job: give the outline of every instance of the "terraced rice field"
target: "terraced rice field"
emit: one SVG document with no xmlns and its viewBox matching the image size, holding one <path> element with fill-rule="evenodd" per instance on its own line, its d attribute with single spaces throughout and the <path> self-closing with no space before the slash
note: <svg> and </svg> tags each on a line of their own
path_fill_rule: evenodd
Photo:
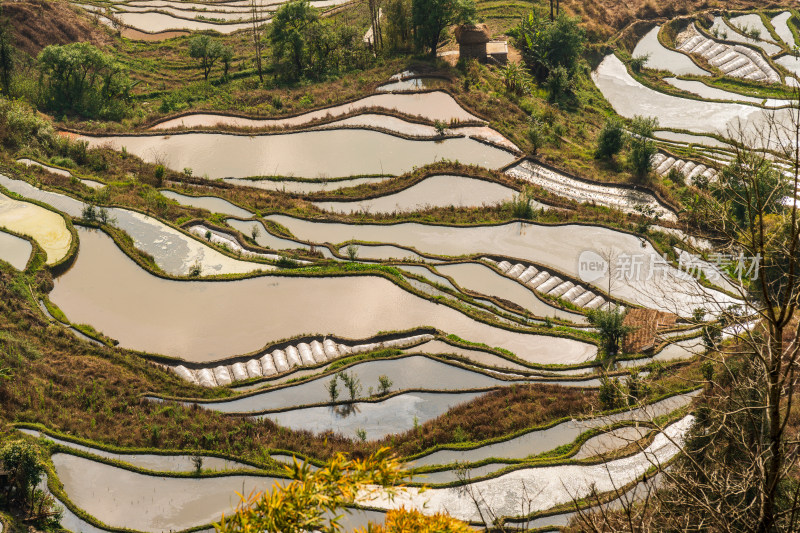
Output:
<svg viewBox="0 0 800 533">
<path fill-rule="evenodd" d="M 151 162 L 163 159 L 171 169 L 191 168 L 197 175 L 212 179 L 278 175 L 317 178 L 375 174 L 390 174 L 397 175 L 410 171 L 415 167 L 446 159 L 493 168 L 501 168 L 514 160 L 514 156 L 508 152 L 465 137 L 450 138 L 439 142 L 428 140 L 412 140 L 376 131 L 360 129 L 343 129 L 267 135 L 247 136 L 212 133 L 189 133 L 166 136 L 153 135 L 124 137 L 85 137 L 91 147 L 125 148 L 131 153 Z"/>
<path fill-rule="evenodd" d="M 401 330 L 428 325 L 459 336 L 473 338 L 490 345 L 503 347 L 532 362 L 572 364 L 591 359 L 596 353 L 595 346 L 577 341 L 504 330 L 477 321 L 449 307 L 437 305 L 403 290 L 384 278 L 373 276 L 351 276 L 327 278 L 265 277 L 211 284 L 160 279 L 144 271 L 117 249 L 109 238 L 96 232 L 79 230 L 82 252 L 72 269 L 58 279 L 51 298 L 73 321 L 94 324 L 125 347 L 159 353 L 198 362 L 207 362 L 260 350 L 267 342 L 313 332 L 363 339 L 386 329 Z M 269 311 L 261 305 L 266 301 L 282 302 Z M 202 316 L 196 316 L 192 309 L 206 309 Z M 338 311 L 332 314 L 327 306 L 335 304 Z M 108 313 L 109 306 L 115 306 L 114 312 Z"/>
<path fill-rule="evenodd" d="M 476 207 L 484 205 L 491 205 L 511 200 L 517 192 L 507 187 L 491 182 L 458 176 L 432 176 L 400 192 L 372 199 L 346 202 L 315 202 L 314 204 L 322 210 L 349 214 L 358 212 L 375 213 L 387 213 L 407 211 L 417 211 L 432 207 L 456 206 L 461 207 Z M 547 208 L 543 204 L 535 203 L 536 208 Z"/>
<path fill-rule="evenodd" d="M 346 242 L 350 240 L 369 242 L 390 242 L 429 254 L 456 256 L 491 253 L 531 261 L 564 273 L 569 277 L 578 278 L 577 258 L 587 247 L 569 236 L 580 234 L 586 242 L 593 242 L 593 250 L 616 249 L 618 253 L 656 255 L 648 243 L 634 236 L 598 227 L 584 226 L 547 226 L 523 223 L 513 223 L 497 226 L 454 227 L 405 223 L 389 225 L 366 224 L 358 225 L 307 221 L 280 215 L 269 215 L 268 219 L 290 229 L 294 235 L 311 242 Z M 622 298 L 648 306 L 655 306 L 681 315 L 705 303 L 713 306 L 712 301 L 725 301 L 726 297 L 669 273 L 667 268 L 667 278 L 661 278 L 657 286 L 641 280 L 633 280 L 629 283 L 620 283 L 616 290 Z M 601 291 L 608 276 L 593 281 L 593 286 Z M 559 277 L 559 285 L 565 280 Z"/>
<path fill-rule="evenodd" d="M 711 319 L 728 305 L 738 305 L 740 287 L 708 259 L 716 244 L 686 232 L 682 210 L 664 199 L 664 188 L 592 181 L 530 157 L 509 139 L 443 89 L 450 81 L 405 71 L 357 100 L 292 116 L 239 116 L 202 112 L 171 116 L 116 135 L 80 134 L 90 148 L 107 147 L 150 163 L 162 163 L 175 173 L 151 192 L 180 215 L 103 201 L 102 190 L 117 185 L 24 156 L 15 160 L 29 179 L 0 175 L 0 227 L 33 239 L 52 265 L 79 251 L 53 279 L 54 289 L 36 300 L 52 327 L 61 324 L 105 350 L 115 349 L 75 325 L 84 324 L 171 374 L 171 390 L 194 391 L 178 397 L 159 391 L 142 392 L 142 402 L 256 424 L 267 420 L 310 439 L 363 442 L 397 438 L 485 400 L 491 392 L 559 386 L 557 394 L 596 394 L 603 369 L 623 381 L 633 372 L 644 378 L 691 363 L 706 350 L 700 328 L 688 325 L 699 307 Z M 672 459 L 692 426 L 691 401 L 700 392 L 682 388 L 647 405 L 626 405 L 611 414 L 571 415 L 488 439 L 476 435 L 420 448 L 403 458 L 414 471 L 412 483 L 392 502 L 381 489 L 359 494 L 356 503 L 372 510 L 358 510 L 347 523 L 360 526 L 399 506 L 430 512 L 445 511 L 477 526 L 485 509 L 539 527 L 565 525 L 573 512 L 541 517 L 541 513 L 587 496 L 593 487 L 606 494 L 623 485 L 634 492 L 643 473 Z M 650 55 L 642 72 L 633 72 L 619 54 L 603 58 L 591 78 L 618 115 L 658 117 L 657 154 L 651 159 L 652 178 L 696 185 L 716 181 L 732 156 L 728 142 L 735 127 L 752 133 L 772 118 L 784 124 L 790 115 L 783 100 L 766 91 L 792 83 L 782 68 L 797 74 L 800 68 L 786 53 L 793 44 L 788 12 L 772 17 L 770 29 L 757 14 L 715 19 L 711 29 L 689 24 L 669 47 L 659 37 L 664 21 L 642 32 L 630 56 Z M 288 462 L 294 450 L 263 450 L 263 460 L 249 462 L 200 450 L 197 455 L 114 448 L 25 426 L 22 433 L 47 436 L 57 444 L 51 457 L 67 528 L 97 533 L 109 528 L 148 532 L 205 529 L 238 504 L 237 495 L 286 483 L 268 461 Z M 145 38 L 210 29 L 225 34 L 251 27 L 248 2 L 133 1 L 82 5 L 110 23 L 110 16 Z M 645 351 L 600 362 L 600 337 L 590 322 L 593 311 L 642 307 L 674 314 Z M 622 279 L 609 267 L 598 276 L 587 275 L 585 254 L 638 257 L 660 274 Z M 0 260 L 24 270 L 35 247 L 26 240 L 0 230 Z M 531 184 L 544 199 L 532 201 L 529 219 L 501 214 Z M 97 201 L 109 218 L 103 231 L 85 226 L 85 209 Z M 589 204 L 610 223 L 581 220 L 577 204 Z M 82 181 L 84 194 L 30 176 Z M 404 175 L 434 163 L 470 170 L 419 174 Z M 330 382 L 355 375 L 360 387 L 333 393 Z M 267 4 L 259 23 L 268 23 L 280 1 Z M 727 79 L 745 84 L 741 94 L 721 85 Z M 519 511 L 519 493 L 528 495 L 530 509 Z M 313 3 L 326 10 L 344 2 L 327 0 Z M 650 228 L 630 229 L 643 213 Z M 735 28 L 758 29 L 759 39 L 737 32 Z M 694 276 L 680 270 L 686 262 L 698 267 Z M 570 223 L 544 223 L 560 213 Z M 318 469 L 319 457 L 302 457 Z M 663 259 L 663 241 L 674 259 Z M 205 471 L 193 474 L 199 456 Z M 68 222 L 76 223 L 76 244 Z"/>
<path fill-rule="evenodd" d="M 100 2 L 94 3 L 72 2 L 98 17 L 99 22 L 109 26 L 121 25 L 123 36 L 139 40 L 158 40 L 173 37 L 181 32 L 210 30 L 222 34 L 227 34 L 251 28 L 254 18 L 252 9 L 249 3 L 235 1 L 221 2 L 193 2 L 182 0 L 168 1 L 135 0 L 131 1 Z M 275 12 L 284 2 L 270 0 L 257 3 L 256 21 L 258 25 L 268 24 Z M 323 10 L 345 3 L 346 0 L 312 0 L 311 5 Z"/>
<path fill-rule="evenodd" d="M 24 270 L 28 262 L 33 250 L 31 243 L 22 238 L 0 230 L 0 260 L 5 261 L 18 270 Z"/>
<path fill-rule="evenodd" d="M 72 242 L 72 236 L 66 225 L 64 218 L 59 214 L 32 203 L 15 200 L 5 195 L 0 192 L 0 228 L 6 228 L 11 231 L 29 236 L 35 240 L 47 255 L 47 264 L 55 264 L 65 258 L 70 249 Z"/>
<path fill-rule="evenodd" d="M 570 465 L 522 469 L 511 472 L 492 479 L 472 483 L 470 489 L 481 495 L 480 504 L 499 510 L 505 516 L 512 516 L 515 511 L 506 496 L 513 487 L 525 491 L 533 511 L 539 511 L 588 495 L 593 487 L 601 491 L 606 492 L 634 480 L 651 466 L 664 464 L 676 453 L 685 433 L 693 421 L 693 417 L 689 416 L 667 428 L 663 434 L 657 435 L 653 442 L 641 452 L 632 456 L 598 465 Z M 447 488 L 427 490 L 423 492 L 410 488 L 391 499 L 377 495 L 364 495 L 361 501 L 370 506 L 391 509 L 410 507 L 438 512 L 445 511 L 464 520 L 480 521 L 481 508 L 471 500 L 458 497 L 458 493 Z"/>
</svg>

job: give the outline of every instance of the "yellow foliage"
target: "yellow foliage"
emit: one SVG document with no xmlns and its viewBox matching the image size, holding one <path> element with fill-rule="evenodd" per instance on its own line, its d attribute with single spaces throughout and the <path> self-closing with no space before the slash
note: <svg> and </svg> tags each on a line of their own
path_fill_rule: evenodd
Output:
<svg viewBox="0 0 800 533">
<path fill-rule="evenodd" d="M 247 497 L 240 495 L 241 501 L 235 514 L 230 517 L 223 516 L 221 523 L 214 525 L 219 533 L 298 533 L 316 530 L 329 533 L 342 531 L 339 522 L 344 507 L 353 504 L 358 494 L 367 495 L 373 489 L 387 491 L 391 496 L 408 476 L 402 469 L 401 463 L 395 458 L 390 456 L 388 448 L 383 448 L 364 460 L 352 460 L 339 453 L 322 468 L 313 471 L 308 464 L 295 461 L 292 466 L 287 466 L 287 472 L 293 480 L 287 483 L 276 482 L 269 493 L 253 493 Z"/>
<path fill-rule="evenodd" d="M 372 525 L 365 531 L 369 533 L 474 533 L 474 530 L 468 524 L 444 514 L 436 514 L 427 516 L 415 510 L 407 510 L 403 508 L 387 512 L 385 524 L 376 526 Z"/>
</svg>

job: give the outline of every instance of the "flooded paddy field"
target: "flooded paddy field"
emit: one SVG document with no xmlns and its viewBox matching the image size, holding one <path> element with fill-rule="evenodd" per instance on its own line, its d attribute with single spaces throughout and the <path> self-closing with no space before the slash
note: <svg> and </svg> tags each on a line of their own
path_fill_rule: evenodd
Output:
<svg viewBox="0 0 800 533">
<path fill-rule="evenodd" d="M 48 264 L 54 264 L 64 259 L 69 251 L 72 243 L 72 235 L 68 229 L 64 218 L 59 214 L 32 203 L 16 200 L 0 193 L 0 228 L 4 227 L 10 230 L 33 238 L 46 253 Z M 14 259 L 19 262 L 14 254 L 18 254 L 20 245 L 5 236 L 9 249 L 9 259 Z M 12 252 L 11 247 L 18 251 Z"/>
<path fill-rule="evenodd" d="M 0 230 L 0 260 L 5 261 L 18 270 L 24 270 L 29 260 L 33 250 L 31 243 L 25 239 L 8 233 L 4 231 Z"/>
<path fill-rule="evenodd" d="M 152 276 L 130 260 L 103 234 L 80 230 L 81 250 L 73 267 L 58 279 L 51 298 L 73 321 L 90 324 L 119 341 L 122 346 L 198 361 L 211 361 L 258 350 L 268 342 L 311 332 L 355 338 L 369 337 L 379 331 L 407 329 L 427 325 L 464 337 L 507 349 L 530 362 L 572 364 L 594 358 L 596 346 L 575 340 L 509 331 L 478 322 L 453 309 L 427 301 L 401 289 L 386 279 L 374 276 L 352 276 L 321 278 L 271 276 L 234 281 L 214 282 L 171 281 Z M 336 302 L 337 312 L 331 312 L 323 302 Z M 264 306 L 262 302 L 277 302 L 272 306 Z"/>
<path fill-rule="evenodd" d="M 247 136 L 211 133 L 186 133 L 163 136 L 153 135 L 118 137 L 85 137 L 90 147 L 109 146 L 116 149 L 123 148 L 149 162 L 162 158 L 171 169 L 191 168 L 195 174 L 212 179 L 278 175 L 311 178 L 379 174 L 401 174 L 419 166 L 444 159 L 457 160 L 465 164 L 475 164 L 490 168 L 500 168 L 514 160 L 514 156 L 508 152 L 468 138 L 449 138 L 439 142 L 428 140 L 412 140 L 376 131 L 359 129 L 342 129 L 267 135 Z"/>
<path fill-rule="evenodd" d="M 440 416 L 453 407 L 468 402 L 483 394 L 482 392 L 462 392 L 444 393 L 415 392 L 402 394 L 377 402 L 357 402 L 340 406 L 325 406 L 302 408 L 261 415 L 274 421 L 282 426 L 297 430 L 303 430 L 319 433 L 330 431 L 352 438 L 357 436 L 359 430 L 364 431 L 367 440 L 379 439 L 392 434 L 401 433 L 412 429 L 417 425 Z"/>
<path fill-rule="evenodd" d="M 707 338 L 723 313 L 748 312 L 736 295 L 748 285 L 715 260 L 725 249 L 720 236 L 690 214 L 697 190 L 716 192 L 737 152 L 736 129 L 752 135 L 769 124 L 792 125 L 791 88 L 799 86 L 800 63 L 794 56 L 796 13 L 783 8 L 758 13 L 709 11 L 671 21 L 646 16 L 613 36 L 614 52 L 574 74 L 599 91 L 567 91 L 561 100 L 540 87 L 515 89 L 512 69 L 500 71 L 493 64 L 449 67 L 420 58 L 384 57 L 363 72 L 342 71 L 320 79 L 278 80 L 274 54 L 260 81 L 252 54 L 243 55 L 259 27 L 263 33 L 284 0 L 267 0 L 255 24 L 250 1 L 131 0 L 84 5 L 115 44 L 121 66 L 134 67 L 132 113 L 117 122 L 74 112 L 52 117 L 60 142 L 11 150 L 0 183 L 0 262 L 11 291 L 32 296 L 31 326 L 46 332 L 56 350 L 37 349 L 68 376 L 73 362 L 87 388 L 136 385 L 129 410 L 112 410 L 132 431 L 122 435 L 88 399 L 90 422 L 68 414 L 55 421 L 25 413 L 19 434 L 51 460 L 50 485 L 64 511 L 62 526 L 76 533 L 207 531 L 247 493 L 287 482 L 275 468 L 300 453 L 314 471 L 339 450 L 360 455 L 387 441 L 398 447 L 414 477 L 393 502 L 383 491 L 355 502 L 369 507 L 344 520 L 348 528 L 383 521 L 386 510 L 399 508 L 446 512 L 478 528 L 484 517 L 470 493 L 521 527 L 561 527 L 576 515 L 570 504 L 597 489 L 617 507 L 619 486 L 635 495 L 676 453 L 693 426 L 702 361 L 714 355 Z M 604 160 L 596 144 L 606 118 L 656 117 L 649 171 L 636 176 L 629 145 Z M 232 49 L 231 65 L 217 63 L 208 78 L 187 51 L 198 31 Z M 633 337 L 615 354 L 599 319 L 614 311 L 631 313 Z M 311 2 L 331 28 L 354 11 L 341 0 Z M 791 168 L 775 149 L 791 146 L 784 137 L 758 143 L 788 178 Z M 608 267 L 620 257 L 639 259 L 643 274 L 626 278 Z M 27 331 L 10 322 L 0 341 L 27 350 Z M 504 22 L 492 17 L 491 36 L 508 35 Z M 721 328 L 724 341 L 755 323 Z M 86 215 L 90 206 L 103 210 L 106 227 Z M 631 141 L 634 123 L 622 119 L 620 135 Z M 607 397 L 607 378 L 618 387 L 619 398 Z M 357 43 L 368 25 L 358 13 Z"/>
<path fill-rule="evenodd" d="M 59 478 L 71 501 L 77 506 L 111 527 L 132 529 L 140 531 L 177 531 L 208 524 L 219 520 L 223 513 L 230 514 L 240 501 L 236 493 L 248 494 L 253 490 L 270 490 L 277 478 L 231 475 L 208 478 L 174 477 L 163 477 L 138 473 L 74 455 L 59 453 L 51 457 Z"/>
<path fill-rule="evenodd" d="M 668 398 L 644 407 L 609 415 L 579 420 L 572 420 L 558 424 L 549 428 L 531 431 L 510 439 L 473 448 L 455 449 L 443 449 L 414 459 L 413 465 L 416 469 L 425 466 L 444 465 L 456 463 L 474 463 L 490 459 L 517 459 L 540 454 L 573 441 L 584 432 L 594 428 L 599 428 L 623 421 L 649 420 L 656 417 L 666 415 L 688 404 L 696 393 Z"/>
<path fill-rule="evenodd" d="M 376 198 L 364 200 L 346 202 L 342 201 L 313 202 L 320 209 L 340 213 L 387 213 L 422 210 L 432 207 L 454 206 L 459 207 L 471 207 L 496 204 L 511 200 L 517 191 L 499 184 L 478 179 L 458 176 L 433 175 L 401 191 Z M 536 208 L 545 207 L 541 204 L 536 204 Z"/>
<path fill-rule="evenodd" d="M 381 390 L 380 376 L 389 376 L 392 385 L 384 394 L 394 391 L 463 391 L 473 389 L 486 389 L 511 383 L 480 371 L 465 368 L 420 355 L 408 355 L 396 359 L 368 361 L 347 368 L 345 373 L 358 378 L 365 393 L 372 389 L 374 394 Z M 335 375 L 329 375 L 297 384 L 289 385 L 251 394 L 238 398 L 196 403 L 202 407 L 224 413 L 257 413 L 334 402 L 327 387 Z M 573 382 L 552 382 L 561 385 L 582 387 L 598 385 L 595 379 L 577 380 Z M 538 381 L 543 384 L 549 381 L 532 379 L 527 380 L 522 376 L 508 376 L 522 383 Z M 359 398 L 370 398 L 368 394 Z"/>
<path fill-rule="evenodd" d="M 408 116 L 419 116 L 432 121 L 439 120 L 448 123 L 452 120 L 465 122 L 480 120 L 475 116 L 464 109 L 448 94 L 441 91 L 435 91 L 418 94 L 377 94 L 358 99 L 353 102 L 309 112 L 287 118 L 273 119 L 248 118 L 218 114 L 194 113 L 160 122 L 150 128 L 158 130 L 180 128 L 192 129 L 197 128 L 222 127 L 250 128 L 293 127 L 307 125 L 319 120 L 332 118 L 373 109 L 383 109 L 392 110 Z"/>
<path fill-rule="evenodd" d="M 162 195 L 183 205 L 205 209 L 213 213 L 219 213 L 235 217 L 248 218 L 252 216 L 252 213 L 229 202 L 220 198 L 209 196 L 190 196 L 169 190 L 165 190 L 161 192 Z"/>
<path fill-rule="evenodd" d="M 532 261 L 578 278 L 578 258 L 587 248 L 597 251 L 605 249 L 615 250 L 619 253 L 652 256 L 657 254 L 650 243 L 636 236 L 597 226 L 579 225 L 550 226 L 519 222 L 490 226 L 442 226 L 412 223 L 382 224 L 349 224 L 310 221 L 281 215 L 271 215 L 265 218 L 276 222 L 289 229 L 296 237 L 313 242 L 341 243 L 351 240 L 392 243 L 418 250 L 423 253 L 456 256 L 490 253 Z M 654 284 L 652 280 L 633 280 L 629 283 L 620 283 L 616 288 L 616 294 L 628 301 L 683 314 L 703 305 L 710 305 L 728 298 L 711 289 L 707 289 L 695 282 L 670 273 L 669 266 L 659 284 Z M 593 285 L 601 289 L 609 282 L 606 277 L 594 281 Z M 590 247 L 583 243 L 592 243 Z"/>
<path fill-rule="evenodd" d="M 162 222 L 155 218 L 134 210 L 112 207 L 107 212 L 112 225 L 125 231 L 132 239 L 137 248 L 151 255 L 160 268 L 168 273 L 176 275 L 188 275 L 195 267 L 199 267 L 199 275 L 246 273 L 258 270 L 270 270 L 275 267 L 268 264 L 247 262 L 227 256 L 197 239 L 193 238 Z M 16 181 L 0 174 L 0 185 L 24 197 L 43 202 L 72 217 L 81 217 L 87 204 L 69 196 L 37 188 L 21 180 Z"/>
</svg>

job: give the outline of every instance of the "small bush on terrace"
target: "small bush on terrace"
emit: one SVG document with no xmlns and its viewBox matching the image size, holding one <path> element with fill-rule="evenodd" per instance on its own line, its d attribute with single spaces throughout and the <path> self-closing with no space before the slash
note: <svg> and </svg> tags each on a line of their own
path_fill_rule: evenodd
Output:
<svg viewBox="0 0 800 533">
<path fill-rule="evenodd" d="M 599 159 L 610 159 L 620 152 L 624 145 L 625 140 L 624 131 L 621 121 L 614 116 L 606 121 L 599 135 L 596 148 L 595 157 Z"/>
<path fill-rule="evenodd" d="M 656 118 L 652 117 L 635 116 L 631 122 L 630 133 L 628 138 L 629 148 L 628 161 L 634 174 L 638 179 L 642 180 L 647 177 L 652 168 L 652 159 L 658 150 L 654 140 L 652 138 L 653 132 L 658 126 L 658 122 Z"/>
<path fill-rule="evenodd" d="M 54 131 L 50 123 L 35 113 L 27 104 L 20 100 L 11 100 L 0 97 L 0 142 L 9 149 L 14 150 L 26 147 L 33 148 L 47 148 L 54 142 Z"/>
</svg>

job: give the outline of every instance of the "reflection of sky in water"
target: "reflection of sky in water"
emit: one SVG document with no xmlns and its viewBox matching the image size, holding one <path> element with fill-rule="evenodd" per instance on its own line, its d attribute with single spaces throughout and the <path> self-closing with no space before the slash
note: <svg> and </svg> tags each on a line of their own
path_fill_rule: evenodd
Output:
<svg viewBox="0 0 800 533">
<path fill-rule="evenodd" d="M 154 257 L 159 267 L 168 273 L 178 275 L 188 274 L 193 264 L 197 262 L 202 262 L 208 271 L 219 272 L 225 267 L 237 263 L 241 265 L 240 271 L 248 271 L 247 263 L 228 258 L 221 254 L 215 253 L 204 244 L 194 240 L 150 217 L 134 211 L 118 208 L 109 208 L 108 212 L 115 226 L 129 234 L 134 241 L 136 247 Z M 43 202 L 73 217 L 81 217 L 85 203 L 65 195 L 39 189 L 25 182 L 0 175 L 0 185 L 25 197 Z M 225 266 L 219 261 L 226 261 Z"/>
<path fill-rule="evenodd" d="M 403 432 L 413 428 L 415 423 L 421 424 L 442 414 L 452 407 L 471 400 L 484 393 L 472 392 L 470 393 L 412 393 L 399 395 L 384 401 L 375 403 L 357 403 L 352 411 L 346 414 L 329 406 L 314 407 L 264 415 L 277 423 L 295 430 L 307 430 L 317 433 L 328 431 L 342 434 L 346 437 L 355 438 L 357 430 L 364 429 L 367 439 L 378 439 L 391 434 Z"/>
<path fill-rule="evenodd" d="M 362 387 L 360 398 L 370 395 L 370 389 L 376 391 L 380 389 L 380 376 L 386 375 L 391 378 L 390 392 L 405 390 L 464 390 L 486 388 L 505 383 L 493 377 L 422 356 L 410 356 L 389 360 L 377 360 L 362 362 L 352 366 L 345 372 L 359 380 Z M 203 403 L 203 407 L 217 411 L 229 413 L 261 412 L 330 402 L 328 384 L 335 376 L 323 376 L 306 382 L 239 398 Z M 339 401 L 349 399 L 349 393 L 344 383 L 338 378 Z M 346 406 L 338 406 L 340 418 L 350 416 L 353 411 Z"/>
</svg>

